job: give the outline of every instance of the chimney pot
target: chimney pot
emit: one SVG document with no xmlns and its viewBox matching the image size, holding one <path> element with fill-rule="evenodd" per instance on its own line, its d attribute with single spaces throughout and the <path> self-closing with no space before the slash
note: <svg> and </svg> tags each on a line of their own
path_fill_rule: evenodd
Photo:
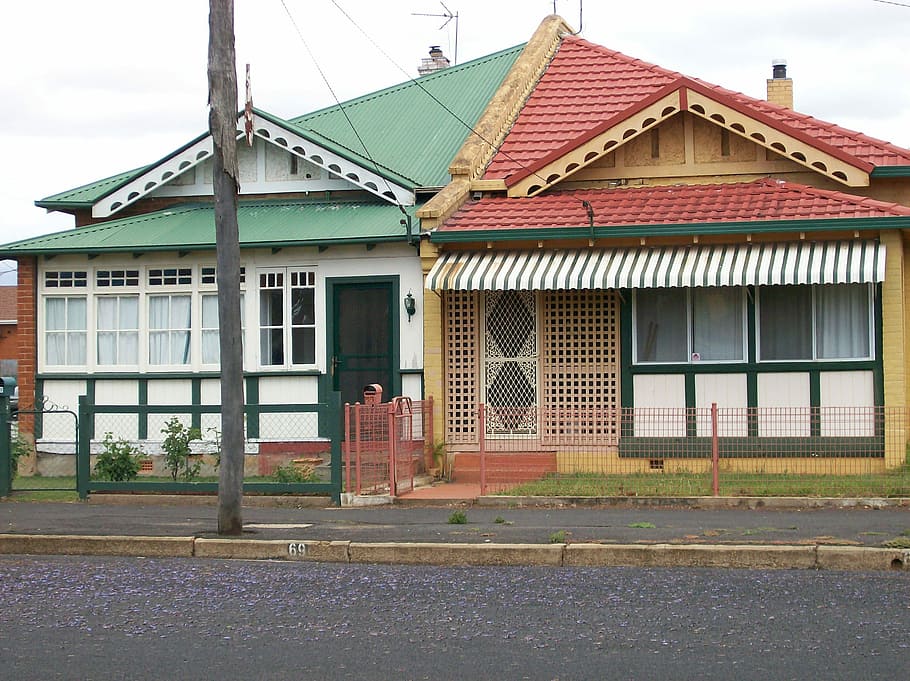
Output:
<svg viewBox="0 0 910 681">
<path fill-rule="evenodd" d="M 776 59 L 772 61 L 773 75 L 773 79 L 787 79 L 787 64 L 786 60 L 782 59 Z"/>
</svg>

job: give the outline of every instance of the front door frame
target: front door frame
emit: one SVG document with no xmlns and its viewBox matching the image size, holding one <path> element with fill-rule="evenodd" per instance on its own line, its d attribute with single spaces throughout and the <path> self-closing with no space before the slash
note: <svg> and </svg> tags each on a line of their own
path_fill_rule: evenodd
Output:
<svg viewBox="0 0 910 681">
<path fill-rule="evenodd" d="M 383 400 L 388 401 L 394 396 L 400 395 L 402 390 L 401 381 L 400 357 L 401 353 L 400 342 L 400 313 L 397 303 L 400 298 L 400 277 L 396 275 L 371 275 L 369 276 L 329 277 L 325 278 L 326 302 L 325 318 L 326 322 L 326 372 L 330 386 L 334 387 L 334 380 L 332 368 L 332 360 L 336 347 L 336 320 L 334 314 L 335 307 L 336 287 L 360 284 L 390 284 L 390 361 L 389 368 L 392 379 L 392 386 L 383 386 Z"/>
</svg>

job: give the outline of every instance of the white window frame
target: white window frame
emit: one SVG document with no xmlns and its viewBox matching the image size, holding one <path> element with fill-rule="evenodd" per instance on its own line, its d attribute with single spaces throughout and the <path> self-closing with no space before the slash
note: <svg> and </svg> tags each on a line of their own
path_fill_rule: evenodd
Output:
<svg viewBox="0 0 910 681">
<path fill-rule="evenodd" d="M 95 321 L 94 328 L 94 362 L 96 366 L 104 370 L 116 370 L 122 367 L 138 368 L 142 361 L 142 315 L 143 309 L 142 298 L 139 292 L 119 291 L 113 294 L 93 296 L 93 308 Z M 102 300 L 117 300 L 117 326 L 109 329 L 100 329 L 101 317 L 98 310 Z M 135 328 L 124 328 L 120 326 L 121 310 L 120 303 L 121 299 L 135 299 L 137 308 L 137 322 Z M 102 333 L 113 333 L 115 338 L 114 347 L 116 354 L 115 362 L 101 362 L 99 342 Z M 136 334 L 136 357 L 134 362 L 122 362 L 120 356 L 121 337 L 132 333 Z"/>
<path fill-rule="evenodd" d="M 184 368 L 193 364 L 193 302 L 194 296 L 192 291 L 180 292 L 157 292 L 145 295 L 145 313 L 147 348 L 146 355 L 148 368 L 160 369 L 166 367 L 177 367 Z M 173 308 L 176 298 L 187 298 L 190 304 L 187 326 L 173 326 Z M 166 326 L 160 327 L 153 327 L 152 322 L 153 300 L 167 300 L 167 319 Z M 154 344 L 152 335 L 158 335 L 166 340 L 166 361 L 156 361 L 152 356 Z M 186 337 L 184 344 L 187 351 L 186 359 L 181 362 L 174 361 L 174 346 L 185 333 Z"/>
<path fill-rule="evenodd" d="M 257 361 L 260 368 L 264 370 L 313 369 L 318 367 L 319 345 L 319 335 L 324 326 L 317 303 L 319 299 L 317 268 L 313 265 L 257 268 L 256 283 L 257 318 L 256 335 Z M 303 324 L 294 324 L 293 315 L 293 292 L 298 289 L 312 290 L 313 318 L 312 322 Z M 311 362 L 301 363 L 293 363 L 293 341 L 295 331 L 310 329 L 313 335 L 313 357 Z M 263 291 L 281 291 L 282 311 L 281 323 L 263 324 Z M 277 331 L 281 329 L 282 363 L 265 363 L 263 355 L 263 332 L 267 330 Z M 270 277 L 280 278 L 281 285 L 263 286 L 263 280 Z M 294 275 L 304 275 L 306 280 L 305 286 L 293 285 Z"/>
<path fill-rule="evenodd" d="M 88 363 L 90 332 L 89 323 L 90 313 L 89 308 L 92 297 L 83 293 L 79 295 L 62 295 L 46 294 L 41 296 L 44 302 L 42 307 L 43 321 L 44 356 L 43 361 L 46 366 L 58 368 L 86 367 Z M 65 305 L 64 316 L 64 327 L 59 329 L 49 329 L 48 324 L 48 303 L 53 300 L 63 300 Z M 82 329 L 74 329 L 70 327 L 70 302 L 79 300 L 83 303 L 84 313 Z M 51 363 L 49 355 L 50 343 L 50 337 L 63 337 L 63 349 L 64 363 Z M 71 338 L 80 334 L 83 336 L 83 350 L 81 362 L 69 362 Z"/>
</svg>

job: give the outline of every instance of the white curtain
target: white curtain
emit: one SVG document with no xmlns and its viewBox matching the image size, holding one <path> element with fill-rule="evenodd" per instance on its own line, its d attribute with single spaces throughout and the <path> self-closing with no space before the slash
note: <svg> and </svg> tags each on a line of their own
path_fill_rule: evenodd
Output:
<svg viewBox="0 0 910 681">
<path fill-rule="evenodd" d="M 816 291 L 816 336 L 817 356 L 821 359 L 833 359 L 866 358 L 870 356 L 870 330 L 869 289 L 868 285 L 857 284 L 855 285 L 837 285 L 817 286 Z"/>
<path fill-rule="evenodd" d="M 148 298 L 149 336 L 149 363 L 155 365 L 168 364 L 168 342 L 169 298 L 165 296 L 157 296 Z"/>
<path fill-rule="evenodd" d="M 218 312 L 218 300 L 216 295 L 207 295 L 202 297 L 202 363 L 207 364 L 217 364 L 220 360 L 220 350 Z"/>
<path fill-rule="evenodd" d="M 191 345 L 190 340 L 191 316 L 191 297 L 187 295 L 172 296 L 171 303 L 171 326 L 173 330 L 171 340 L 171 361 L 175 364 L 188 364 L 190 360 Z"/>
<path fill-rule="evenodd" d="M 693 361 L 695 353 L 701 361 L 744 360 L 743 301 L 742 289 L 738 287 L 711 287 L 692 289 L 693 309 Z"/>
</svg>

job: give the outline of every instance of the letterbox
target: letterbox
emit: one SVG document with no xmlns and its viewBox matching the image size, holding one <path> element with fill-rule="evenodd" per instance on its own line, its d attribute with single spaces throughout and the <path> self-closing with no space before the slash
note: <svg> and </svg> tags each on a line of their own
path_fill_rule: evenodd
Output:
<svg viewBox="0 0 910 681">
<path fill-rule="evenodd" d="M 363 403 L 366 405 L 377 405 L 381 403 L 383 390 L 381 385 L 373 383 L 365 386 L 363 390 Z"/>
</svg>

